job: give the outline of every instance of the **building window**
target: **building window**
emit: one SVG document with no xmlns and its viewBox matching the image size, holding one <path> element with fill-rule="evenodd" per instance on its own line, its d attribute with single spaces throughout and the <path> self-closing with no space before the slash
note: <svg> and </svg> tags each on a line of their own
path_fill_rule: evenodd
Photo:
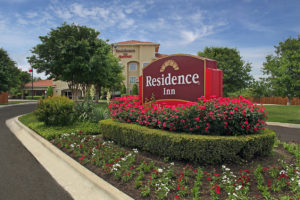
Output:
<svg viewBox="0 0 300 200">
<path fill-rule="evenodd" d="M 149 64 L 150 63 L 143 63 L 143 68 Z"/>
<path fill-rule="evenodd" d="M 130 76 L 129 79 L 130 77 L 129 82 L 131 84 L 135 84 L 136 82 L 136 77 L 134 76 Z"/>
<path fill-rule="evenodd" d="M 132 71 L 136 71 L 137 69 L 137 63 L 130 63 L 129 66 L 129 70 Z"/>
</svg>

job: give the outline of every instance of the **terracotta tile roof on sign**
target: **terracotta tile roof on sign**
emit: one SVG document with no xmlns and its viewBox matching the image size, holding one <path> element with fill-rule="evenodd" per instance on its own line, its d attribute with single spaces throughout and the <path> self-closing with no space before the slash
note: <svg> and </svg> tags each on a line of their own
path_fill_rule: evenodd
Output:
<svg viewBox="0 0 300 200">
<path fill-rule="evenodd" d="M 33 87 L 41 87 L 56 86 L 53 84 L 53 80 L 41 80 L 33 82 Z M 25 83 L 25 87 L 32 87 L 32 83 L 30 82 L 26 84 Z"/>
<path fill-rule="evenodd" d="M 129 40 L 131 41 L 126 41 L 114 43 L 112 44 L 156 44 L 158 43 L 149 42 L 141 41 L 133 40 Z"/>
</svg>

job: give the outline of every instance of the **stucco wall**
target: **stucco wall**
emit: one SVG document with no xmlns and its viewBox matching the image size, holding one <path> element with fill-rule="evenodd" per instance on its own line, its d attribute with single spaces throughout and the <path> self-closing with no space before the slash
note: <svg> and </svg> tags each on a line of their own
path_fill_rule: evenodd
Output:
<svg viewBox="0 0 300 200">
<path fill-rule="evenodd" d="M 53 96 L 61 96 L 61 91 L 69 88 L 67 82 L 62 81 L 58 80 L 59 81 L 53 81 L 53 83 L 55 86 L 53 89 Z"/>
<path fill-rule="evenodd" d="M 159 45 L 157 44 L 145 45 L 141 44 L 139 45 L 120 45 L 113 49 L 113 53 L 116 57 L 120 59 L 120 63 L 124 66 L 124 69 L 123 74 L 125 78 L 124 83 L 127 89 L 128 94 L 131 89 L 132 91 L 133 84 L 130 84 L 130 77 L 133 76 L 137 78 L 141 75 L 142 75 L 143 65 L 145 63 L 149 63 L 155 60 L 155 48 Z M 135 71 L 130 71 L 129 68 L 129 64 L 132 63 L 137 63 L 137 70 Z M 128 52 L 126 53 L 122 52 L 118 52 L 115 50 L 117 50 L 121 51 L 126 49 L 127 50 L 134 50 L 134 52 Z M 132 56 L 129 58 L 121 58 L 119 57 L 125 55 Z"/>
</svg>

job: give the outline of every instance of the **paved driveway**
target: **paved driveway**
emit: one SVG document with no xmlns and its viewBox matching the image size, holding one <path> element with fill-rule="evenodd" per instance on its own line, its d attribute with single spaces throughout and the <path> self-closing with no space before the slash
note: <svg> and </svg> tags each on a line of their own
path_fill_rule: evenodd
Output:
<svg viewBox="0 0 300 200">
<path fill-rule="evenodd" d="M 300 144 L 300 129 L 298 128 L 290 128 L 278 126 L 273 126 L 269 125 L 265 127 L 271 129 L 275 131 L 277 136 L 280 141 L 287 142 L 292 142 Z"/>
<path fill-rule="evenodd" d="M 0 108 L 0 199 L 3 200 L 68 200 L 73 198 L 61 187 L 56 182 L 50 175 L 25 148 L 16 138 L 5 125 L 5 121 L 10 118 L 33 111 L 36 105 L 37 104 L 29 104 L 25 105 L 18 105 Z"/>
</svg>

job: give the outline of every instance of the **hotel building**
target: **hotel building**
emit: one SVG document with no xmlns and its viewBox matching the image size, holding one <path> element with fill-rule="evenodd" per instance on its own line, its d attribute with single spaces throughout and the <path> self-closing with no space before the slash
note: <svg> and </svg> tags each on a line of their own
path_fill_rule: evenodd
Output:
<svg viewBox="0 0 300 200">
<path fill-rule="evenodd" d="M 158 53 L 160 44 L 151 42 L 147 42 L 132 40 L 128 41 L 113 43 L 111 44 L 112 46 L 113 55 L 120 59 L 120 63 L 124 68 L 123 74 L 125 78 L 124 83 L 126 87 L 128 94 L 131 94 L 133 85 L 138 83 L 138 78 L 142 73 L 143 68 L 148 65 L 152 61 L 162 57 L 167 56 L 168 55 L 160 54 Z"/>
</svg>

